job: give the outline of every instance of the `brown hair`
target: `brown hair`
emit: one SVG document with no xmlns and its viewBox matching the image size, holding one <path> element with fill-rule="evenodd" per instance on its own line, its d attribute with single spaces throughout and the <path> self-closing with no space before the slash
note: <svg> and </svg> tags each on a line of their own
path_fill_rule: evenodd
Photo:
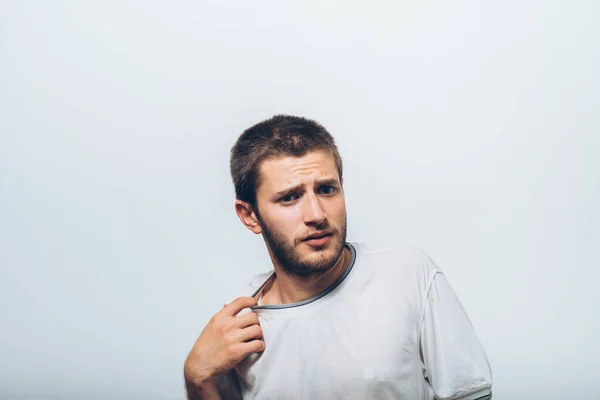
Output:
<svg viewBox="0 0 600 400">
<path fill-rule="evenodd" d="M 260 184 L 260 178 L 259 169 L 262 162 L 268 159 L 286 156 L 300 157 L 311 151 L 320 150 L 330 151 L 334 158 L 340 179 L 342 179 L 342 161 L 333 137 L 329 134 L 325 128 L 315 121 L 300 117 L 284 115 L 277 115 L 245 130 L 240 136 L 231 150 L 230 165 L 230 170 L 235 190 L 236 198 L 249 204 L 257 212 L 256 191 Z"/>
</svg>

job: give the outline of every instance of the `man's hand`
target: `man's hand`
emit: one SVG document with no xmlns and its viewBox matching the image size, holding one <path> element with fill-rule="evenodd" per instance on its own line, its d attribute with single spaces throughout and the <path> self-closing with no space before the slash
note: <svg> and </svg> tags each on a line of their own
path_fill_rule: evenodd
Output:
<svg viewBox="0 0 600 400">
<path fill-rule="evenodd" d="M 184 375 L 187 387 L 199 387 L 213 381 L 217 376 L 231 369 L 250 354 L 264 351 L 265 345 L 262 336 L 262 331 L 256 313 L 252 312 L 240 316 L 236 315 L 244 309 L 258 305 L 253 297 L 239 297 L 227 305 L 212 317 L 195 343 L 184 365 Z"/>
</svg>

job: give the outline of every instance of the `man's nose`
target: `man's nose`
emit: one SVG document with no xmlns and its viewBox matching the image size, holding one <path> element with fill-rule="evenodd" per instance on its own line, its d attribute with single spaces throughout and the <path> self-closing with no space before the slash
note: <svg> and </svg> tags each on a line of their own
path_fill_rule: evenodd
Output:
<svg viewBox="0 0 600 400">
<path fill-rule="evenodd" d="M 304 214 L 304 222 L 307 224 L 313 224 L 318 225 L 322 223 L 327 217 L 327 216 L 317 196 L 313 194 L 306 195 L 306 200 Z"/>
</svg>

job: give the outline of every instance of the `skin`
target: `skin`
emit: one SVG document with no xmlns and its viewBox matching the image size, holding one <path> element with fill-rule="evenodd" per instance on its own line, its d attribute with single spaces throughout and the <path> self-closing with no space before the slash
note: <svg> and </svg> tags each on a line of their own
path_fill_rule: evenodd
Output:
<svg viewBox="0 0 600 400">
<path fill-rule="evenodd" d="M 342 184 L 332 155 L 327 151 L 314 151 L 300 157 L 281 157 L 264 161 L 260 166 L 261 184 L 257 189 L 257 211 L 248 204 L 236 199 L 235 206 L 236 212 L 242 223 L 255 234 L 262 234 L 275 270 L 275 276 L 262 291 L 262 304 L 284 304 L 304 300 L 317 295 L 336 281 L 347 268 L 350 260 L 350 251 L 344 246 L 346 238 L 346 208 Z M 232 368 L 251 353 L 264 351 L 265 346 L 257 315 L 252 312 L 237 316 L 242 309 L 257 305 L 256 299 L 249 297 L 239 297 L 213 316 L 194 345 L 184 365 L 184 373 L 189 399 L 220 399 L 215 384 L 216 377 Z M 307 241 L 307 237 L 316 233 L 329 235 L 329 239 L 321 244 Z"/>
<path fill-rule="evenodd" d="M 300 157 L 289 157 L 267 160 L 262 164 L 260 171 L 264 181 L 257 190 L 259 215 L 243 202 L 236 200 L 236 211 L 243 224 L 256 234 L 262 234 L 275 270 L 276 278 L 263 292 L 263 304 L 282 304 L 296 302 L 315 296 L 327 288 L 344 272 L 350 254 L 348 249 L 344 247 L 346 236 L 346 207 L 342 186 L 333 157 L 327 151 L 315 151 Z M 330 240 L 322 246 L 317 247 L 309 245 L 305 240 L 308 236 L 319 231 L 332 233 Z"/>
</svg>

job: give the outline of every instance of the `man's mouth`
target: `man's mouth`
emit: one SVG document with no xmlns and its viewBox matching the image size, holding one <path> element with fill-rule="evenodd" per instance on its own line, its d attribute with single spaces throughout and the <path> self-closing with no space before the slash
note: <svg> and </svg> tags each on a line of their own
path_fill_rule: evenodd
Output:
<svg viewBox="0 0 600 400">
<path fill-rule="evenodd" d="M 323 238 L 323 237 L 327 236 L 331 236 L 333 234 L 330 232 L 323 231 L 321 232 L 316 232 L 310 235 L 306 238 L 303 240 L 305 241 Z"/>
<path fill-rule="evenodd" d="M 317 232 L 310 235 L 306 238 L 303 241 L 309 245 L 312 246 L 319 247 L 324 245 L 328 243 L 330 239 L 333 234 L 330 232 Z"/>
</svg>

